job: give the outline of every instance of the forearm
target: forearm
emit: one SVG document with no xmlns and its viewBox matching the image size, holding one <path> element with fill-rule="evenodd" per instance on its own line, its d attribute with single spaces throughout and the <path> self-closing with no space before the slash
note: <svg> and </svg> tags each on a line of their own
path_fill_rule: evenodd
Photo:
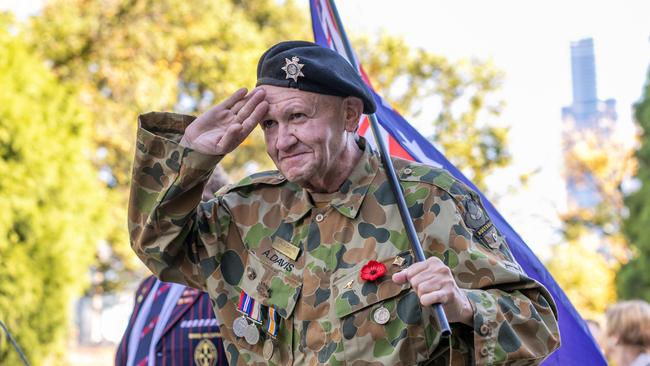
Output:
<svg viewBox="0 0 650 366">
<path fill-rule="evenodd" d="M 202 189 L 214 167 L 222 157 L 202 154 L 183 147 L 178 144 L 184 129 L 193 119 L 192 117 L 166 113 L 152 113 L 141 116 L 134 162 L 129 209 L 129 230 L 132 248 L 145 264 L 160 278 L 166 281 L 179 282 L 201 288 L 202 279 L 195 267 L 192 253 L 196 252 L 197 233 L 198 207 L 200 202 Z"/>
</svg>

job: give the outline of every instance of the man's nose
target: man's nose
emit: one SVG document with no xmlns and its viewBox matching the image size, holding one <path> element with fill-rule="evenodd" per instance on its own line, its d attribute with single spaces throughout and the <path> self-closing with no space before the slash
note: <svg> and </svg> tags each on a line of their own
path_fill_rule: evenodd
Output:
<svg viewBox="0 0 650 366">
<path fill-rule="evenodd" d="M 296 138 L 292 127 L 285 124 L 280 124 L 279 126 L 277 139 L 276 142 L 276 147 L 278 151 L 286 151 L 290 149 L 297 142 L 297 138 Z"/>
</svg>

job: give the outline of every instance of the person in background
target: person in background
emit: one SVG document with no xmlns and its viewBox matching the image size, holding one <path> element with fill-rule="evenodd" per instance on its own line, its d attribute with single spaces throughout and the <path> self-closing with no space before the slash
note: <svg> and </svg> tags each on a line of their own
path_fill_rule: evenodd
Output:
<svg viewBox="0 0 650 366">
<path fill-rule="evenodd" d="M 177 365 L 219 366 L 228 364 L 224 351 L 220 330 L 207 293 L 182 285 L 160 281 L 152 275 L 141 282 L 136 292 L 134 308 L 126 330 L 118 347 L 115 360 L 115 366 Z M 207 200 L 213 197 L 217 190 L 228 183 L 228 177 L 221 167 L 217 167 L 203 190 L 203 199 Z"/>
<path fill-rule="evenodd" d="M 618 303 L 611 307 L 606 314 L 606 319 L 607 323 L 606 328 L 607 341 L 606 354 L 612 365 L 617 366 L 650 366 L 650 304 L 641 300 L 632 300 Z"/>
</svg>

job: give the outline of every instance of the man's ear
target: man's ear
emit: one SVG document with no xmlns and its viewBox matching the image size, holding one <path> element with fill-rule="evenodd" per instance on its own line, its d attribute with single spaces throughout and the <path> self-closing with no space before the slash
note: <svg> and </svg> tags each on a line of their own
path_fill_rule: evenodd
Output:
<svg viewBox="0 0 650 366">
<path fill-rule="evenodd" d="M 349 132 L 354 132 L 357 130 L 359 121 L 363 112 L 363 101 L 359 98 L 351 96 L 344 98 L 342 106 L 345 125 L 345 130 Z"/>
</svg>

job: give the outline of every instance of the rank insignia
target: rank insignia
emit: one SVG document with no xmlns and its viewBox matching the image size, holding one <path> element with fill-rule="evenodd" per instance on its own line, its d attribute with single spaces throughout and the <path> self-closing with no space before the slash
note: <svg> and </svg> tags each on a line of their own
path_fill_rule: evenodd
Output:
<svg viewBox="0 0 650 366">
<path fill-rule="evenodd" d="M 293 79 L 296 83 L 299 76 L 306 76 L 300 71 L 305 65 L 299 63 L 300 59 L 294 55 L 291 60 L 285 58 L 285 62 L 286 62 L 285 66 L 281 68 L 286 74 L 286 79 Z"/>
<path fill-rule="evenodd" d="M 217 349 L 215 345 L 211 340 L 207 339 L 202 339 L 198 344 L 194 352 L 194 358 L 195 366 L 212 366 L 216 365 L 217 357 Z"/>
</svg>

